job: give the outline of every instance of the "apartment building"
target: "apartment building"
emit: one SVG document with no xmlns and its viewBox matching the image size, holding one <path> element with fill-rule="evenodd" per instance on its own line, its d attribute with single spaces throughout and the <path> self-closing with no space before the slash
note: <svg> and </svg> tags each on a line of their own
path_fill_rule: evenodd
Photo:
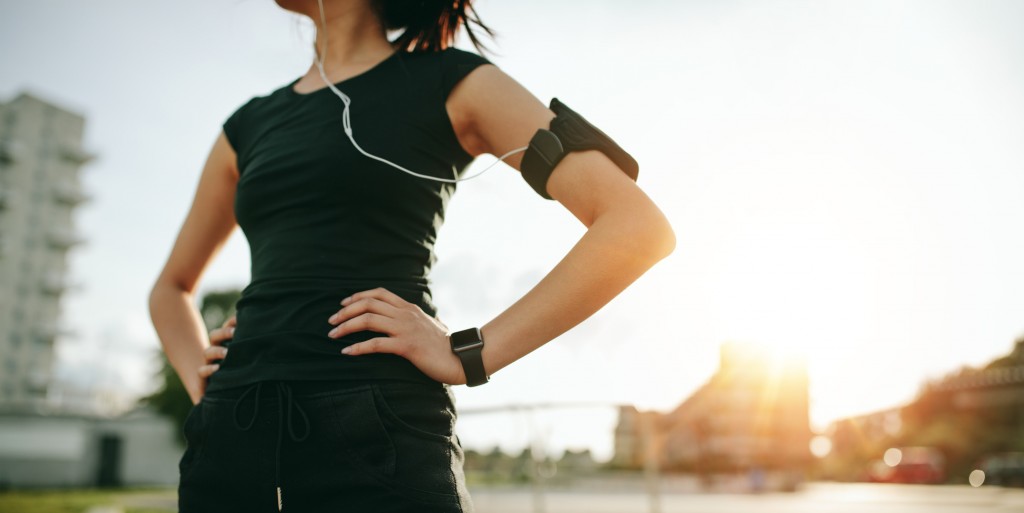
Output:
<svg viewBox="0 0 1024 513">
<path fill-rule="evenodd" d="M 69 280 L 68 270 L 68 252 L 85 241 L 74 228 L 74 210 L 91 198 L 81 190 L 80 171 L 94 157 L 81 148 L 85 117 L 25 92 L 0 105 L 0 411 L 29 412 L 45 410 L 47 393 L 51 383 L 56 340 L 74 333 L 61 326 L 61 298 L 78 285 Z"/>
</svg>

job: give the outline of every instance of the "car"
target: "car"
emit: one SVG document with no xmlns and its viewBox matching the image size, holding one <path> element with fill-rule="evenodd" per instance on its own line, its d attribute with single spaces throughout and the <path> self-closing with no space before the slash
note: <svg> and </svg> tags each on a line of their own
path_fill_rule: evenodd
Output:
<svg viewBox="0 0 1024 513">
<path fill-rule="evenodd" d="M 937 448 L 916 446 L 914 447 L 896 447 L 888 449 L 885 453 L 883 460 L 877 461 L 870 471 L 869 480 L 873 482 L 895 483 L 932 484 L 944 483 L 945 479 L 945 457 Z"/>
<path fill-rule="evenodd" d="M 1024 487 L 1024 452 L 1003 452 L 988 455 L 979 462 L 978 469 L 984 472 L 983 484 L 988 485 L 1012 487 Z"/>
</svg>

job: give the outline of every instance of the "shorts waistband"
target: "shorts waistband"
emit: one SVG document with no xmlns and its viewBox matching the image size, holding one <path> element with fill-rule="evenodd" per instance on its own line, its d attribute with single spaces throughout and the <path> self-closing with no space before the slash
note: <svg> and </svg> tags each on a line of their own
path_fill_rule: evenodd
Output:
<svg viewBox="0 0 1024 513">
<path fill-rule="evenodd" d="M 281 383 L 286 384 L 295 398 L 310 398 L 341 393 L 369 390 L 375 384 L 406 384 L 430 389 L 435 388 L 442 392 L 445 388 L 445 384 L 440 382 L 435 383 L 385 379 L 372 381 L 345 379 L 335 380 L 264 380 L 237 386 L 209 391 L 203 396 L 205 401 L 214 402 L 236 401 L 259 383 L 264 383 L 266 387 Z M 271 395 L 259 396 L 257 400 L 261 402 L 272 402 L 277 399 Z"/>
</svg>

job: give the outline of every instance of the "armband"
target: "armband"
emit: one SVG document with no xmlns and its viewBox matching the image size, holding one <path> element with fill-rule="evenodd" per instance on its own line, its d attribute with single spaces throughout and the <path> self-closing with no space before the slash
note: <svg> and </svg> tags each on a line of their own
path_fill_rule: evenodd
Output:
<svg viewBox="0 0 1024 513">
<path fill-rule="evenodd" d="M 531 140 L 521 162 L 520 169 L 525 180 L 539 195 L 546 199 L 552 199 L 546 190 L 546 185 L 552 171 L 568 152 L 596 149 L 603 153 L 633 180 L 637 181 L 638 171 L 638 164 L 635 159 L 604 133 L 566 105 L 553 98 L 549 108 L 557 115 L 551 121 L 548 129 L 539 129 Z"/>
</svg>

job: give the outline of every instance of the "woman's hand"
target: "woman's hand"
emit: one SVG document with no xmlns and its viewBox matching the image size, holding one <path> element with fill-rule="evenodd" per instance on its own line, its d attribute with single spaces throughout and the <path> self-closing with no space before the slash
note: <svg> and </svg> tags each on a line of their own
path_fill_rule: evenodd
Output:
<svg viewBox="0 0 1024 513">
<path fill-rule="evenodd" d="M 460 359 L 452 351 L 447 335 L 448 330 L 440 321 L 428 315 L 417 305 L 408 302 L 383 287 L 354 294 L 341 302 L 342 308 L 328 319 L 329 323 L 337 326 L 327 334 L 330 338 L 336 338 L 352 333 L 366 330 L 386 333 L 388 337 L 377 337 L 345 347 L 341 352 L 348 355 L 358 355 L 370 353 L 393 353 L 408 359 L 422 372 L 436 381 L 454 385 L 465 384 L 466 380 Z"/>
<path fill-rule="evenodd" d="M 226 357 L 228 349 L 222 345 L 224 341 L 231 339 L 233 335 L 237 321 L 236 316 L 232 315 L 221 326 L 210 331 L 209 336 L 210 345 L 205 349 L 203 353 L 206 364 L 199 367 L 198 372 L 200 379 L 200 396 L 205 393 L 208 378 L 219 369 L 219 363 L 214 363 Z"/>
</svg>

